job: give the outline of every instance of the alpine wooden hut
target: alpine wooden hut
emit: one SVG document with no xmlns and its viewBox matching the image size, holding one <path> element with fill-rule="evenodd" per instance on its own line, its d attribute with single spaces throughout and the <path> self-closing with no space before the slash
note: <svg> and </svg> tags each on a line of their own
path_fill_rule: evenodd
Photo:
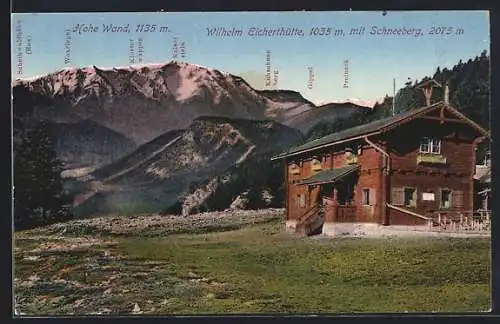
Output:
<svg viewBox="0 0 500 324">
<path fill-rule="evenodd" d="M 397 115 L 328 135 L 293 148 L 273 158 L 283 160 L 285 164 L 286 206 L 286 226 L 304 234 L 322 233 L 329 234 L 341 233 L 345 224 L 377 225 L 409 225 L 416 226 L 429 225 L 438 211 L 449 213 L 473 210 L 476 145 L 490 135 L 487 131 L 455 109 L 446 100 Z"/>
</svg>

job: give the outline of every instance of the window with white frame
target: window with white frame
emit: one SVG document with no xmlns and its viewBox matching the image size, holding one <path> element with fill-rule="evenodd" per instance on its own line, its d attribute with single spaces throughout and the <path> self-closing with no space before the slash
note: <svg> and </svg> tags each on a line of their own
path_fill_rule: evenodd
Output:
<svg viewBox="0 0 500 324">
<path fill-rule="evenodd" d="M 439 139 L 427 137 L 422 137 L 420 141 L 420 153 L 425 153 L 440 154 L 441 152 L 441 140 Z"/>
<path fill-rule="evenodd" d="M 417 191 L 415 188 L 411 188 L 407 187 L 405 188 L 404 189 L 404 206 L 411 207 L 416 207 L 417 201 Z"/>
<path fill-rule="evenodd" d="M 449 208 L 453 205 L 451 205 L 452 195 L 452 191 L 448 189 L 441 189 L 440 194 L 440 208 Z"/>
</svg>

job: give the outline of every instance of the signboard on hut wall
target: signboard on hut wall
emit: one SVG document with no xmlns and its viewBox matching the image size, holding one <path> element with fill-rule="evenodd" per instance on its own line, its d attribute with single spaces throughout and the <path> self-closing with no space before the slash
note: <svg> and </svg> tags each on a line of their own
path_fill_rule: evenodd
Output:
<svg viewBox="0 0 500 324">
<path fill-rule="evenodd" d="M 425 192 L 423 193 L 422 194 L 422 200 L 427 201 L 435 201 L 435 194 L 430 192 Z"/>
</svg>

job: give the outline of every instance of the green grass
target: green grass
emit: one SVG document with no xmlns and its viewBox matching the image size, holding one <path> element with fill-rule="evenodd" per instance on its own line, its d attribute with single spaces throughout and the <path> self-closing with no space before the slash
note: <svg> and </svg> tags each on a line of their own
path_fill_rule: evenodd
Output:
<svg viewBox="0 0 500 324">
<path fill-rule="evenodd" d="M 101 246 L 79 251 L 65 252 L 41 252 L 39 261 L 23 260 L 23 253 L 37 247 L 38 243 L 51 241 L 49 237 L 31 236 L 30 232 L 16 233 L 15 275 L 23 281 L 35 273 L 43 279 L 35 288 L 17 288 L 17 294 L 25 300 L 24 310 L 31 314 L 66 314 L 70 312 L 84 314 L 104 308 L 110 309 L 115 314 L 130 312 L 136 302 L 147 314 L 280 313 L 427 312 L 485 311 L 490 309 L 490 238 L 455 239 L 447 238 L 406 239 L 300 238 L 282 233 L 282 222 L 276 221 L 210 233 L 174 231 L 170 233 L 162 232 L 153 238 L 140 231 L 131 236 L 113 236 L 119 243 L 110 247 Z M 79 288 L 54 282 L 54 277 L 82 283 L 86 288 Z M 59 301 L 50 303 L 37 302 L 37 297 L 50 298 L 64 297 Z M 100 285 L 114 274 L 120 275 L 110 284 Z M 80 299 L 86 299 L 77 309 L 71 304 Z M 111 286 L 113 293 L 103 293 Z M 122 257 L 106 257 L 105 252 L 110 255 Z"/>
<path fill-rule="evenodd" d="M 122 243 L 121 248 L 127 255 L 165 261 L 174 266 L 178 274 L 192 271 L 205 277 L 229 283 L 223 298 L 200 299 L 169 310 L 180 313 L 269 312 L 379 312 L 477 311 L 490 309 L 490 239 L 452 239 L 448 238 L 432 239 L 349 239 L 321 240 L 292 238 L 264 231 L 265 227 L 259 226 L 230 232 L 148 238 L 129 238 Z"/>
</svg>

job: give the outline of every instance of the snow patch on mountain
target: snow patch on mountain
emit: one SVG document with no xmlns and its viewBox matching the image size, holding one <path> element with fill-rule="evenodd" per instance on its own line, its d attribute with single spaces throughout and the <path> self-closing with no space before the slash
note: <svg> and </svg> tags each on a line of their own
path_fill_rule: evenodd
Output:
<svg viewBox="0 0 500 324">
<path fill-rule="evenodd" d="M 364 107 L 371 108 L 373 108 L 377 103 L 379 104 L 383 103 L 384 99 L 382 98 L 371 100 L 366 100 L 355 98 L 348 98 L 346 99 L 337 99 L 335 100 L 318 102 L 316 105 L 319 106 L 335 103 L 336 104 L 344 104 L 349 103 Z"/>
<path fill-rule="evenodd" d="M 332 107 L 319 107 L 302 96 L 299 92 L 288 90 L 255 90 L 241 77 L 195 64 L 178 61 L 170 61 L 163 63 L 141 64 L 122 67 L 107 68 L 94 66 L 87 66 L 82 68 L 68 67 L 35 79 L 18 80 L 14 89 L 21 99 L 16 111 L 29 111 L 28 116 L 33 120 L 45 119 L 56 122 L 76 123 L 82 120 L 90 120 L 130 138 L 136 145 L 141 145 L 170 130 L 185 129 L 197 118 L 203 116 L 225 117 L 235 119 L 272 120 L 299 130 L 305 133 L 319 120 L 333 120 L 349 116 L 343 110 Z M 336 102 L 351 102 L 355 105 L 373 107 L 374 102 L 350 99 Z M 152 173 L 158 173 L 165 177 L 162 172 L 152 169 Z M 356 106 L 345 110 L 356 110 Z M 235 132 L 235 139 L 239 138 Z"/>
</svg>

